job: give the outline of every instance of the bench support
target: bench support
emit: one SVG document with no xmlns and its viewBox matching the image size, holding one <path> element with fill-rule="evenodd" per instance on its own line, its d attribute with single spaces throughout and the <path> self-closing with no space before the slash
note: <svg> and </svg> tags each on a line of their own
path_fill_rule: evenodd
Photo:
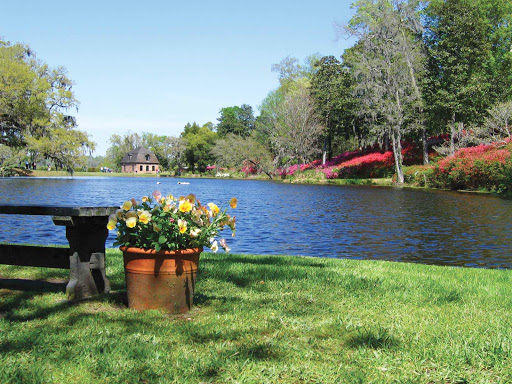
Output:
<svg viewBox="0 0 512 384">
<path fill-rule="evenodd" d="M 110 285 L 105 272 L 105 243 L 108 236 L 107 224 L 108 216 L 116 212 L 117 207 L 72 207 L 29 205 L 0 205 L 0 214 L 32 215 L 49 215 L 53 217 L 54 224 L 66 226 L 66 237 L 70 246 L 69 248 L 32 246 L 9 244 L 0 244 L 0 264 L 5 264 L 25 266 L 33 266 L 70 269 L 70 280 L 66 288 L 68 300 L 79 300 L 94 296 L 98 294 L 110 292 Z"/>
<path fill-rule="evenodd" d="M 105 244 L 108 234 L 108 230 L 106 226 L 109 217 L 54 217 L 53 220 L 56 225 L 66 225 L 66 234 L 70 247 L 70 256 L 69 260 L 70 276 L 70 280 L 66 288 L 68 300 L 79 300 L 93 296 L 102 293 L 106 293 L 110 292 L 110 284 L 106 276 L 105 267 Z"/>
</svg>

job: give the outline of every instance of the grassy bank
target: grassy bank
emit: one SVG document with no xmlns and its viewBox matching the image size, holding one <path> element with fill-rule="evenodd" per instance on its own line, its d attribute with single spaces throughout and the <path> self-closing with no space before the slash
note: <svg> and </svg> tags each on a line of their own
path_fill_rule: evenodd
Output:
<svg viewBox="0 0 512 384">
<path fill-rule="evenodd" d="M 110 177 L 158 177 L 158 175 L 152 174 L 134 174 L 118 173 L 88 172 L 74 172 L 73 175 L 65 171 L 49 171 L 40 169 L 42 170 L 33 170 L 27 172 L 27 176 L 40 177 L 60 177 L 83 176 Z"/>
<path fill-rule="evenodd" d="M 0 266 L 0 383 L 122 383 L 196 383 L 200 382 L 241 383 L 507 383 L 512 381 L 512 271 L 465 269 L 398 263 L 289 257 L 215 254 L 203 254 L 196 289 L 196 305 L 189 314 L 172 317 L 156 311 L 139 313 L 126 309 L 121 254 L 116 250 L 108 250 L 108 272 L 113 288 L 110 295 L 73 305 L 64 302 L 64 284 L 68 271 Z M 16 279 L 20 278 L 43 279 L 37 286 Z"/>
</svg>

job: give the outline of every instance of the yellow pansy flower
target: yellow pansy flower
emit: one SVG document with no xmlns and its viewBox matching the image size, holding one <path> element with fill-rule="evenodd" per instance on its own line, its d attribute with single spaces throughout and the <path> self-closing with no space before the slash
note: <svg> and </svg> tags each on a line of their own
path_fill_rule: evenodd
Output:
<svg viewBox="0 0 512 384">
<path fill-rule="evenodd" d="M 150 223 L 148 222 L 151 221 L 152 216 L 150 212 L 146 211 L 143 211 L 139 213 L 139 220 L 144 224 Z"/>
<path fill-rule="evenodd" d="M 207 204 L 211 211 L 213 217 L 215 217 L 218 213 L 219 215 L 220 210 L 218 206 L 214 203 L 209 203 Z"/>
<path fill-rule="evenodd" d="M 193 206 L 192 205 L 190 201 L 191 200 L 185 199 L 187 200 L 181 200 L 179 204 L 179 208 L 180 212 L 185 213 L 187 213 L 191 211 Z"/>
<path fill-rule="evenodd" d="M 180 234 L 181 233 L 185 233 L 187 229 L 187 222 L 181 219 L 178 219 L 178 225 Z"/>
<path fill-rule="evenodd" d="M 137 222 L 137 217 L 132 217 L 134 216 L 130 217 L 126 220 L 126 224 L 128 228 L 133 228 L 135 227 Z"/>
<path fill-rule="evenodd" d="M 117 218 L 115 214 L 111 215 L 110 214 L 109 219 L 107 224 L 107 228 L 110 230 L 114 229 L 117 223 Z"/>
<path fill-rule="evenodd" d="M 125 201 L 121 207 L 123 210 L 127 211 L 131 209 L 133 204 L 132 203 L 132 202 L 128 200 L 129 201 Z"/>
<path fill-rule="evenodd" d="M 230 203 L 230 207 L 234 209 L 237 207 L 237 199 L 238 198 L 235 197 L 231 198 Z"/>
</svg>

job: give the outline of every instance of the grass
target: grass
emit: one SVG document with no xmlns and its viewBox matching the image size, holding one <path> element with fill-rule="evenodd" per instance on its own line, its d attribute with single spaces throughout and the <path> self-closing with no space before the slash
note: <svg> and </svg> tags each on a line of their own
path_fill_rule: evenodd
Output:
<svg viewBox="0 0 512 384">
<path fill-rule="evenodd" d="M 72 305 L 64 301 L 64 287 L 67 271 L 6 266 L 0 268 L 0 327 L 0 383 L 198 383 L 202 382 L 225 383 L 507 383 L 512 381 L 512 271 L 427 266 L 417 264 L 296 257 L 211 254 L 202 254 L 194 307 L 187 315 L 171 316 L 157 311 L 137 312 L 126 309 L 121 253 L 116 250 L 108 250 L 108 272 L 114 293 Z M 26 285 L 15 279 L 41 279 L 39 284 Z"/>
<path fill-rule="evenodd" d="M 83 176 L 108 177 L 159 177 L 155 174 L 142 174 L 120 173 L 112 172 L 114 173 L 94 172 L 89 172 L 77 171 L 73 173 L 73 175 L 65 171 L 55 171 L 53 170 L 49 171 L 42 169 L 28 171 L 27 175 L 37 177 L 60 177 Z"/>
</svg>

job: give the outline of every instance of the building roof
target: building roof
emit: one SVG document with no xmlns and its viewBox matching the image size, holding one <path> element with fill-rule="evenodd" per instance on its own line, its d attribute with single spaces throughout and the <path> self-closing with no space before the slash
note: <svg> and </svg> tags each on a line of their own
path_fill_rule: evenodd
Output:
<svg viewBox="0 0 512 384">
<path fill-rule="evenodd" d="M 159 164 L 158 160 L 154 153 L 147 149 L 143 147 L 137 147 L 137 148 L 129 152 L 125 155 L 121 161 L 121 164 Z"/>
</svg>

